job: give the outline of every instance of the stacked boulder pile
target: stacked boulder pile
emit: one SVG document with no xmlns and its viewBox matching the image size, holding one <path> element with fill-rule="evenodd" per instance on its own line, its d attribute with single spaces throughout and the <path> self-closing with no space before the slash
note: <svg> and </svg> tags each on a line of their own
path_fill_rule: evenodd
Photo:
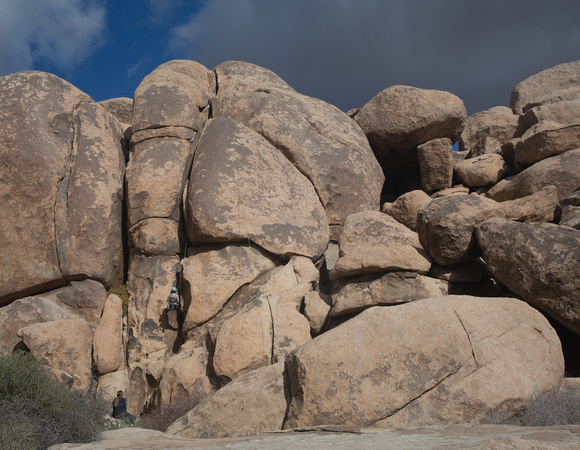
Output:
<svg viewBox="0 0 580 450">
<path fill-rule="evenodd" d="M 578 355 L 565 350 L 580 338 L 580 61 L 557 66 L 526 79 L 514 88 L 509 108 L 499 106 L 468 117 L 462 101 L 451 93 L 400 86 L 387 88 L 361 108 L 347 114 L 322 101 L 298 93 L 271 71 L 248 63 L 229 61 L 210 70 L 193 61 L 168 61 L 142 80 L 132 99 L 114 99 L 98 103 L 63 80 L 43 72 L 22 72 L 0 78 L 0 198 L 4 207 L 0 210 L 0 351 L 26 350 L 43 360 L 57 379 L 74 389 L 92 391 L 111 400 L 117 390 L 125 390 L 131 413 L 138 414 L 196 397 L 200 402 L 168 430 L 189 437 L 243 436 L 260 432 L 327 424 L 394 427 L 482 421 L 490 411 L 517 412 L 534 394 L 558 389 L 566 372 L 577 376 Z M 177 311 L 166 310 L 166 298 L 175 286 L 182 301 Z M 125 285 L 129 295 L 127 303 L 109 290 Z"/>
</svg>

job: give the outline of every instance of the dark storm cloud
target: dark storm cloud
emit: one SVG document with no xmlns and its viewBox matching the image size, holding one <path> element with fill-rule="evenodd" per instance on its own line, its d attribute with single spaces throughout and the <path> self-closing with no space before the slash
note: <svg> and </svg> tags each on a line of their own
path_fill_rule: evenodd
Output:
<svg viewBox="0 0 580 450">
<path fill-rule="evenodd" d="M 397 84 L 450 91 L 463 99 L 470 114 L 498 105 L 508 105 L 511 91 L 516 83 L 537 72 L 560 63 L 580 59 L 580 4 L 579 0 L 526 1 L 489 0 L 485 1 L 445 0 L 304 0 L 283 1 L 263 0 L 210 0 L 185 24 L 174 29 L 172 49 L 181 55 L 195 60 L 211 68 L 223 61 L 233 59 L 249 61 L 273 70 L 298 91 L 323 99 L 345 110 L 362 105 L 384 88 Z"/>
</svg>

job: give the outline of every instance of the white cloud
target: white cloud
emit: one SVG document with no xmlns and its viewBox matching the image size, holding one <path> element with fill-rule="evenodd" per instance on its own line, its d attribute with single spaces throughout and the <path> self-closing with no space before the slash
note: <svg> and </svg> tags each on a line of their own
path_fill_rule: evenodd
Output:
<svg viewBox="0 0 580 450">
<path fill-rule="evenodd" d="M 0 76 L 22 70 L 34 69 L 35 63 L 44 62 L 62 69 L 69 69 L 80 63 L 104 43 L 105 27 L 105 5 L 99 1 L 73 0 L 0 0 Z"/>
</svg>

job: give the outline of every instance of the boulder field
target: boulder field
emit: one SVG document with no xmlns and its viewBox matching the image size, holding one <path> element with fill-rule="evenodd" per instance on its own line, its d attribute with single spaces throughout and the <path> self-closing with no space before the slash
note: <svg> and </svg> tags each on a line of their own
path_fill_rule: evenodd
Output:
<svg viewBox="0 0 580 450">
<path fill-rule="evenodd" d="M 515 414 L 537 393 L 558 390 L 565 376 L 580 376 L 580 141 L 580 61 L 563 64 L 534 75 L 515 86 L 510 103 L 468 117 L 463 102 L 452 93 L 391 85 L 361 108 L 345 113 L 330 104 L 298 93 L 273 72 L 246 62 L 228 61 L 211 70 L 193 61 L 177 60 L 159 66 L 141 82 L 133 97 L 98 102 L 53 74 L 30 71 L 0 77 L 0 351 L 30 350 L 65 386 L 112 399 L 117 390 L 125 390 L 129 411 L 137 415 L 193 397 L 199 402 L 167 430 L 185 438 L 222 438 L 317 426 L 396 428 L 482 422 L 490 412 Z M 179 309 L 166 309 L 171 288 L 178 288 Z"/>
</svg>

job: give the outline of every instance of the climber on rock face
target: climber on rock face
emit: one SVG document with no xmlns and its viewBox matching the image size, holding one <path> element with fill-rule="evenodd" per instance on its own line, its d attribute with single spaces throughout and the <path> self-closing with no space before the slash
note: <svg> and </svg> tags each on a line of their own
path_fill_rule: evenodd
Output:
<svg viewBox="0 0 580 450">
<path fill-rule="evenodd" d="M 167 311 L 177 310 L 179 307 L 180 300 L 177 292 L 177 288 L 176 287 L 172 287 L 171 292 L 168 297 L 167 300 Z"/>
</svg>

